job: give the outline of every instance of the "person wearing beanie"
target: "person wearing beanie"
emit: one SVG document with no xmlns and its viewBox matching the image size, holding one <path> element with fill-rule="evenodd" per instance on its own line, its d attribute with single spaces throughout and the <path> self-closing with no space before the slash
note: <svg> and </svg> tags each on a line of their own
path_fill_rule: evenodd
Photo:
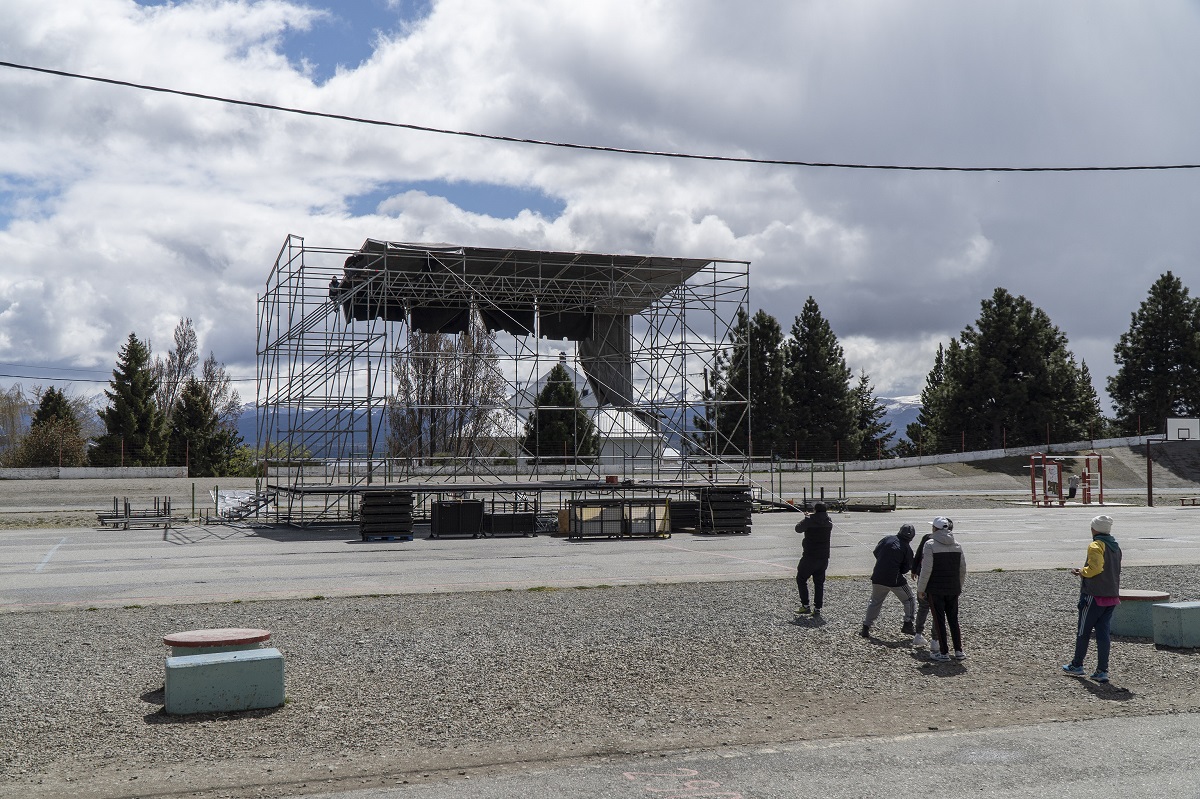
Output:
<svg viewBox="0 0 1200 799">
<path fill-rule="evenodd" d="M 949 661 L 951 657 L 948 648 L 947 631 L 954 646 L 953 657 L 956 661 L 967 658 L 963 650 L 959 622 L 959 598 L 967 577 L 967 567 L 965 555 L 953 535 L 953 521 L 945 517 L 936 517 L 932 523 L 932 537 L 925 545 L 922 554 L 922 567 L 918 583 L 918 596 L 926 598 L 930 606 L 937 646 L 931 645 L 930 656 L 933 661 Z"/>
<path fill-rule="evenodd" d="M 802 534 L 802 555 L 798 563 L 796 580 L 800 599 L 800 607 L 795 611 L 797 615 L 811 614 L 818 617 L 823 606 L 825 577 L 829 562 L 832 525 L 824 503 L 817 502 L 811 514 L 807 514 L 795 527 L 796 532 Z M 808 579 L 812 579 L 814 604 L 810 607 L 808 585 Z"/>
<path fill-rule="evenodd" d="M 914 554 L 910 545 L 917 532 L 912 524 L 903 524 L 897 534 L 883 537 L 874 549 L 875 565 L 872 575 L 872 591 L 860 635 L 869 639 L 871 626 L 878 617 L 884 601 L 890 592 L 902 602 L 904 609 L 904 620 L 901 632 L 910 635 L 914 634 L 915 597 L 908 583 L 907 574 L 912 568 Z"/>
<path fill-rule="evenodd" d="M 1122 553 L 1119 544 L 1111 534 L 1113 519 L 1105 514 L 1094 518 L 1091 523 L 1092 540 L 1088 547 L 1084 567 L 1072 570 L 1072 574 L 1081 578 L 1081 584 L 1074 656 L 1070 663 L 1062 666 L 1063 671 L 1069 675 L 1080 676 L 1084 674 L 1083 663 L 1093 631 L 1096 639 L 1097 668 L 1090 678 L 1103 684 L 1109 682 L 1110 631 L 1111 619 L 1115 608 L 1120 602 L 1120 580 Z"/>
</svg>

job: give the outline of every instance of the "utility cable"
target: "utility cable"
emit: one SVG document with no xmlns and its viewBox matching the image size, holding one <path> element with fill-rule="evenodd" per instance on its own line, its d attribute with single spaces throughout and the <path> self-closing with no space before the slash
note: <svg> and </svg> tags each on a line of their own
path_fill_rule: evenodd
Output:
<svg viewBox="0 0 1200 799">
<path fill-rule="evenodd" d="M 1023 167 L 878 164 L 825 162 L 674 152 L 605 146 L 516 137 L 442 128 L 317 111 L 207 94 L 9 62 L 0 61 L 0 67 L 153 92 L 240 106 L 367 125 L 510 143 L 606 153 L 690 160 L 749 164 L 863 170 L 969 172 L 995 173 L 1163 171 L 1200 169 L 1200 164 L 1117 165 L 1109 166 L 1027 166 Z"/>
</svg>

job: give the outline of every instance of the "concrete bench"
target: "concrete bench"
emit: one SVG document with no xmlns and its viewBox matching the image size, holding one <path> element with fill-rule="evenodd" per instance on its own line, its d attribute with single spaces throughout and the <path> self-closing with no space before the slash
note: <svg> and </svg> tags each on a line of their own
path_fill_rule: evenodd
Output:
<svg viewBox="0 0 1200 799">
<path fill-rule="evenodd" d="M 165 712 L 175 715 L 198 713 L 229 712 L 281 706 L 284 700 L 284 660 L 278 649 L 261 647 L 271 637 L 268 630 L 252 628 L 219 628 L 188 631 L 164 636 L 163 643 L 172 647 L 172 656 L 166 659 L 165 696 Z"/>
<path fill-rule="evenodd" d="M 1175 648 L 1193 648 L 1200 647 L 1200 601 L 1158 603 L 1153 605 L 1154 643 L 1158 645 Z"/>
<path fill-rule="evenodd" d="M 232 712 L 277 707 L 284 703 L 284 660 L 279 650 L 272 648 L 253 649 L 169 657 L 166 662 L 165 692 L 165 712 L 174 715 L 202 713 Z"/>
<path fill-rule="evenodd" d="M 1169 602 L 1171 598 L 1169 593 L 1157 591 L 1130 589 L 1121 589 L 1120 594 L 1120 604 L 1115 607 L 1111 622 L 1111 633 L 1117 635 L 1150 638 L 1154 637 L 1153 607 L 1154 603 Z"/>
<path fill-rule="evenodd" d="M 1193 506 L 1200 505 L 1200 496 L 1193 496 L 1191 497 L 1184 497 L 1180 498 L 1181 506 L 1185 506 L 1189 505 Z"/>
</svg>

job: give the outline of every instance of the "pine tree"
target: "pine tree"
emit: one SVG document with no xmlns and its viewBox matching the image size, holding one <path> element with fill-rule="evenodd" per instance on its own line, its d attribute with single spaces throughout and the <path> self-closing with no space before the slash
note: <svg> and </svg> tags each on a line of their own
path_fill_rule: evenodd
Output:
<svg viewBox="0 0 1200 799">
<path fill-rule="evenodd" d="M 118 354 L 118 360 L 109 389 L 104 390 L 110 404 L 98 412 L 107 432 L 97 440 L 90 456 L 93 465 L 160 466 L 166 462 L 166 431 L 163 416 L 155 401 L 157 386 L 152 374 L 149 349 L 132 332 Z"/>
<path fill-rule="evenodd" d="M 852 374 L 845 361 L 843 349 L 828 323 L 821 314 L 816 302 L 810 295 L 792 326 L 790 340 L 785 344 L 786 366 L 785 391 L 788 401 L 787 428 L 790 439 L 795 442 L 801 455 L 818 460 L 849 459 L 857 456 L 857 441 L 855 421 L 855 406 L 850 384 Z"/>
<path fill-rule="evenodd" d="M 750 426 L 749 387 L 751 330 L 749 317 L 744 308 L 739 308 L 731 332 L 731 344 L 717 354 L 708 378 L 704 399 L 705 418 L 695 418 L 696 437 L 703 453 L 720 457 L 735 453 L 748 454 L 751 434 Z"/>
<path fill-rule="evenodd" d="M 241 443 L 240 436 L 223 424 L 219 414 L 213 404 L 208 387 L 192 376 L 184 382 L 171 422 L 170 444 L 172 452 L 185 454 L 190 476 L 203 477 L 224 476 L 237 448 Z"/>
<path fill-rule="evenodd" d="M 599 436 L 591 419 L 580 403 L 580 398 L 564 365 L 560 363 L 553 367 L 547 377 L 545 385 L 535 400 L 534 407 L 525 424 L 520 444 L 522 450 L 541 459 L 566 461 L 573 458 L 593 456 L 599 454 Z"/>
<path fill-rule="evenodd" d="M 1160 431 L 1167 417 L 1200 417 L 1200 299 L 1190 298 L 1188 289 L 1169 270 L 1153 284 L 1146 299 L 1132 315 L 1129 331 L 1122 334 L 1113 351 L 1118 370 L 1108 381 L 1107 387 L 1114 406 L 1117 426 L 1126 433 Z"/>
<path fill-rule="evenodd" d="M 1058 441 L 1082 439 L 1100 415 L 1095 391 L 1067 348 L 1066 336 L 1054 326 L 1047 315 L 1022 296 L 1015 296 L 998 287 L 991 298 L 982 302 L 979 320 L 962 331 L 957 349 L 953 340 L 944 361 L 944 380 L 936 400 L 938 407 L 930 429 L 944 448 L 986 449 L 1041 444 L 1049 437 Z"/>
<path fill-rule="evenodd" d="M 891 451 L 891 442 L 895 433 L 884 419 L 888 410 L 878 401 L 866 370 L 860 370 L 859 379 L 852 392 L 856 413 L 856 423 L 859 457 L 866 459 L 887 456 Z"/>
<path fill-rule="evenodd" d="M 31 427 L 53 421 L 67 422 L 78 431 L 80 425 L 70 401 L 64 392 L 51 386 L 41 394 L 38 406 L 31 419 Z"/>
<path fill-rule="evenodd" d="M 945 403 L 945 366 L 948 350 L 939 343 L 935 356 L 934 364 L 927 376 L 925 385 L 920 395 L 921 404 L 916 421 L 908 425 L 905 432 L 907 443 L 897 448 L 901 455 L 913 455 L 931 454 L 940 452 L 935 431 L 941 428 L 942 409 Z M 950 341 L 951 348 L 957 353 L 958 345 L 956 338 Z"/>
</svg>

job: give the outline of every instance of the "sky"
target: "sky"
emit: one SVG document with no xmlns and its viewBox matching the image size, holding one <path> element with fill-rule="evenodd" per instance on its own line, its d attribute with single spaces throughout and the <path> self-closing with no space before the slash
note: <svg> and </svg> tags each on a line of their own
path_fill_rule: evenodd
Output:
<svg viewBox="0 0 1200 799">
<path fill-rule="evenodd" d="M 1050 173 L 918 172 L 689 161 L 494 142 L 250 109 L 0 67 L 0 385 L 54 383 L 83 393 L 101 390 L 130 331 L 164 355 L 179 317 L 193 318 L 202 348 L 224 362 L 246 400 L 254 396 L 257 298 L 287 233 L 324 246 L 355 248 L 365 239 L 747 260 L 750 265 L 751 310 L 765 309 L 787 328 L 811 295 L 843 345 L 850 369 L 866 371 L 881 397 L 919 394 L 937 348 L 979 318 L 980 304 L 1000 286 L 1044 309 L 1092 374 L 1105 411 L 1115 344 L 1156 279 L 1169 269 L 1200 292 L 1199 170 Z M 508 136 L 635 149 L 830 163 L 1010 168 L 1200 164 L 1200 4 L 1194 2 L 879 0 L 804 1 L 614 0 L 598 3 L 467 0 L 174 0 L 0 0 L 0 61 L 343 115 Z"/>
</svg>

